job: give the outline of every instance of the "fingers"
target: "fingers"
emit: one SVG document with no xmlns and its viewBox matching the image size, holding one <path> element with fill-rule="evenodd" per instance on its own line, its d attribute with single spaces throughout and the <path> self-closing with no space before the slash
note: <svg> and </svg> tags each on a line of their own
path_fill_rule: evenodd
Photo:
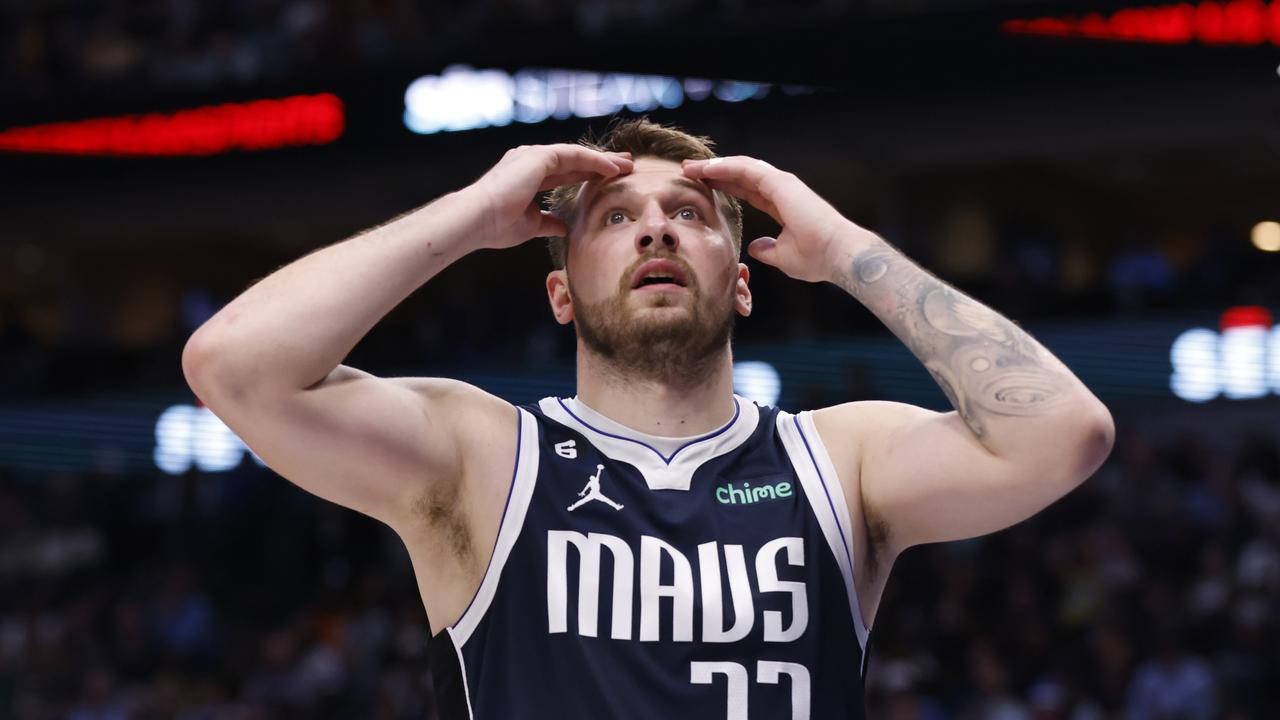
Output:
<svg viewBox="0 0 1280 720">
<path fill-rule="evenodd" d="M 770 173 L 774 173 L 778 170 L 766 161 L 746 156 L 716 157 L 708 160 L 684 160 L 683 165 L 687 172 L 699 177 L 730 179 L 746 184 L 758 185 L 766 179 Z"/>
<path fill-rule="evenodd" d="M 568 226 L 561 220 L 553 216 L 549 211 L 539 210 L 540 217 L 540 221 L 534 237 L 567 237 L 569 230 Z"/>
<path fill-rule="evenodd" d="M 562 143 L 546 146 L 551 150 L 550 161 L 546 171 L 546 176 L 559 175 L 585 171 L 609 177 L 625 172 L 630 172 L 633 167 L 633 162 L 629 153 L 619 153 L 603 152 L 582 146 Z"/>
<path fill-rule="evenodd" d="M 579 145 L 563 144 L 546 146 L 552 151 L 539 192 L 566 185 L 588 181 L 602 177 L 608 178 L 631 172 L 634 166 L 630 152 L 602 152 Z"/>
<path fill-rule="evenodd" d="M 747 251 L 750 256 L 763 263 L 774 266 L 778 266 L 777 255 L 777 241 L 774 237 L 759 237 L 747 245 Z"/>
<path fill-rule="evenodd" d="M 724 158 L 713 158 L 709 160 L 684 160 L 682 168 L 686 176 L 701 179 L 709 186 L 744 200 L 767 214 L 778 223 L 784 224 L 776 206 L 768 194 L 773 184 L 768 182 L 770 175 L 778 172 L 776 168 L 762 160 L 741 156 Z"/>
<path fill-rule="evenodd" d="M 568 173 L 547 176 L 539 187 L 538 192 L 549 190 L 562 186 L 580 183 L 600 178 L 602 176 L 598 173 L 589 171 L 580 171 Z"/>
<path fill-rule="evenodd" d="M 775 205 L 762 194 L 748 186 L 726 180 L 709 180 L 703 180 L 712 189 L 719 190 L 733 196 L 741 199 L 765 213 L 780 224 L 784 224 L 780 214 Z"/>
</svg>

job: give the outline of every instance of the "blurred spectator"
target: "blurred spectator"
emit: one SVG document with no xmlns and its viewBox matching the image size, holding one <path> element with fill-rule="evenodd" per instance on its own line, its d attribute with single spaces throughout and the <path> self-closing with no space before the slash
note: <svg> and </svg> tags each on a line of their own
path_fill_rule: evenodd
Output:
<svg viewBox="0 0 1280 720">
<path fill-rule="evenodd" d="M 1030 720 L 1030 715 L 1027 708 L 1012 692 L 1005 662 L 988 640 L 983 639 L 975 642 L 971 647 L 968 666 L 973 686 L 973 694 L 957 716 L 963 720 Z"/>
<path fill-rule="evenodd" d="M 1157 638 L 1158 650 L 1156 656 L 1139 664 L 1134 674 L 1126 707 L 1126 720 L 1210 720 L 1217 717 L 1214 680 L 1209 665 L 1202 659 L 1187 652 L 1179 628 L 1165 627 Z"/>
<path fill-rule="evenodd" d="M 433 718 L 431 686 L 425 664 L 429 629 L 403 545 L 382 525 L 314 498 L 247 462 L 229 475 L 131 478 L 0 472 L 0 555 L 14 560 L 0 564 L 0 717 L 133 718 Z M 1214 468 L 1231 468 L 1242 482 L 1221 485 L 1223 506 L 1239 506 L 1250 482 L 1273 483 L 1273 446 L 1263 437 L 1245 439 L 1239 448 L 1194 445 L 1179 432 L 1162 439 L 1128 434 L 1097 478 L 1042 514 L 1005 532 L 973 541 L 914 548 L 898 560 L 873 629 L 867 681 L 870 717 L 936 720 L 1252 719 L 1270 717 L 1280 683 L 1274 610 L 1280 597 L 1280 559 L 1273 527 L 1251 519 L 1241 527 L 1197 523 L 1197 503 L 1184 501 Z M 202 509 L 200 487 L 209 483 L 236 489 L 220 493 L 216 517 Z M 1193 534 L 1185 550 L 1157 525 Z"/>
<path fill-rule="evenodd" d="M 1149 307 L 1151 298 L 1168 294 L 1174 287 L 1175 277 L 1167 259 L 1159 249 L 1144 243 L 1131 241 L 1111 260 L 1108 270 L 1108 283 L 1113 293 L 1117 309 L 1132 312 Z"/>
</svg>

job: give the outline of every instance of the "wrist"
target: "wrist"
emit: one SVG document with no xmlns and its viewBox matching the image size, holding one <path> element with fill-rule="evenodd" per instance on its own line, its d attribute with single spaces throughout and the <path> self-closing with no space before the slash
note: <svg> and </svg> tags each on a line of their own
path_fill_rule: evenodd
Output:
<svg viewBox="0 0 1280 720">
<path fill-rule="evenodd" d="M 432 257 L 447 264 L 454 262 L 476 250 L 487 247 L 490 220 L 478 198 L 472 195 L 453 192 L 438 197 L 429 203 L 382 227 L 378 231 L 402 234 L 424 244 Z"/>
<path fill-rule="evenodd" d="M 854 259 L 870 248 L 884 244 L 883 240 L 876 234 L 849 221 L 836 232 L 828 246 L 826 264 L 828 271 L 827 281 L 834 282 L 846 275 L 847 268 L 853 263 Z"/>
<path fill-rule="evenodd" d="M 501 239 L 496 222 L 492 195 L 476 182 L 446 195 L 445 200 L 453 210 L 466 216 L 472 228 L 466 241 L 468 251 L 501 247 Z"/>
</svg>

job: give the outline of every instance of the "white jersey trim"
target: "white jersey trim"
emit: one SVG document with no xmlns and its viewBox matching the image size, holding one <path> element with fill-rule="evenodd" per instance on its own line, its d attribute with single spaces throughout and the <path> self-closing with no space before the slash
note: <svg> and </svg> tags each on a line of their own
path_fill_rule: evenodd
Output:
<svg viewBox="0 0 1280 720">
<path fill-rule="evenodd" d="M 469 720 L 474 719 L 474 712 L 470 698 L 465 660 L 461 651 L 461 644 L 456 636 L 453 628 L 446 628 L 446 632 L 450 634 L 457 657 L 459 670 L 464 690 L 464 696 Z"/>
<path fill-rule="evenodd" d="M 484 576 L 471 602 L 456 623 L 448 628 L 461 657 L 461 649 L 486 613 L 493 599 L 506 562 L 523 526 L 536 482 L 539 462 L 539 440 L 538 425 L 532 414 L 522 408 L 517 408 L 519 415 L 517 455 L 511 484 L 494 548 Z"/>
<path fill-rule="evenodd" d="M 633 430 L 623 433 L 619 427 L 612 428 L 615 432 L 593 426 L 574 414 L 560 398 L 546 397 L 539 402 L 539 409 L 549 418 L 583 434 L 596 449 L 609 458 L 630 464 L 639 469 L 650 490 L 690 490 L 693 473 L 707 461 L 725 454 L 738 447 L 753 434 L 759 422 L 759 407 L 749 399 L 735 394 L 735 415 L 725 426 L 704 435 L 693 438 L 668 455 L 644 441 L 644 435 Z"/>
<path fill-rule="evenodd" d="M 855 630 L 862 652 L 865 666 L 868 632 L 863 619 L 854 579 L 854 554 L 849 514 L 838 476 L 813 422 L 811 410 L 795 414 L 779 411 L 776 419 L 778 432 L 832 553 L 841 571 L 847 592 Z"/>
</svg>

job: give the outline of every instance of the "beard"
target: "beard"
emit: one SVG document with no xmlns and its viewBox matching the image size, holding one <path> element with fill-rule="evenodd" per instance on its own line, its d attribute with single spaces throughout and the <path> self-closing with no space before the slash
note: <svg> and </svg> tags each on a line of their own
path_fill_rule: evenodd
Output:
<svg viewBox="0 0 1280 720">
<path fill-rule="evenodd" d="M 598 355 L 623 379 L 639 379 L 686 386 L 703 381 L 713 372 L 721 354 L 727 352 L 735 320 L 733 289 L 705 296 L 692 269 L 675 255 L 665 253 L 641 257 L 622 275 L 617 293 L 595 303 L 574 301 L 576 332 L 587 349 Z M 661 258 L 677 262 L 684 269 L 687 283 L 684 293 L 670 294 L 662 293 L 632 301 L 631 279 L 635 270 L 644 262 Z M 687 312 L 651 312 L 647 308 L 686 306 Z M 570 277 L 569 283 L 570 297 L 577 297 Z"/>
</svg>

